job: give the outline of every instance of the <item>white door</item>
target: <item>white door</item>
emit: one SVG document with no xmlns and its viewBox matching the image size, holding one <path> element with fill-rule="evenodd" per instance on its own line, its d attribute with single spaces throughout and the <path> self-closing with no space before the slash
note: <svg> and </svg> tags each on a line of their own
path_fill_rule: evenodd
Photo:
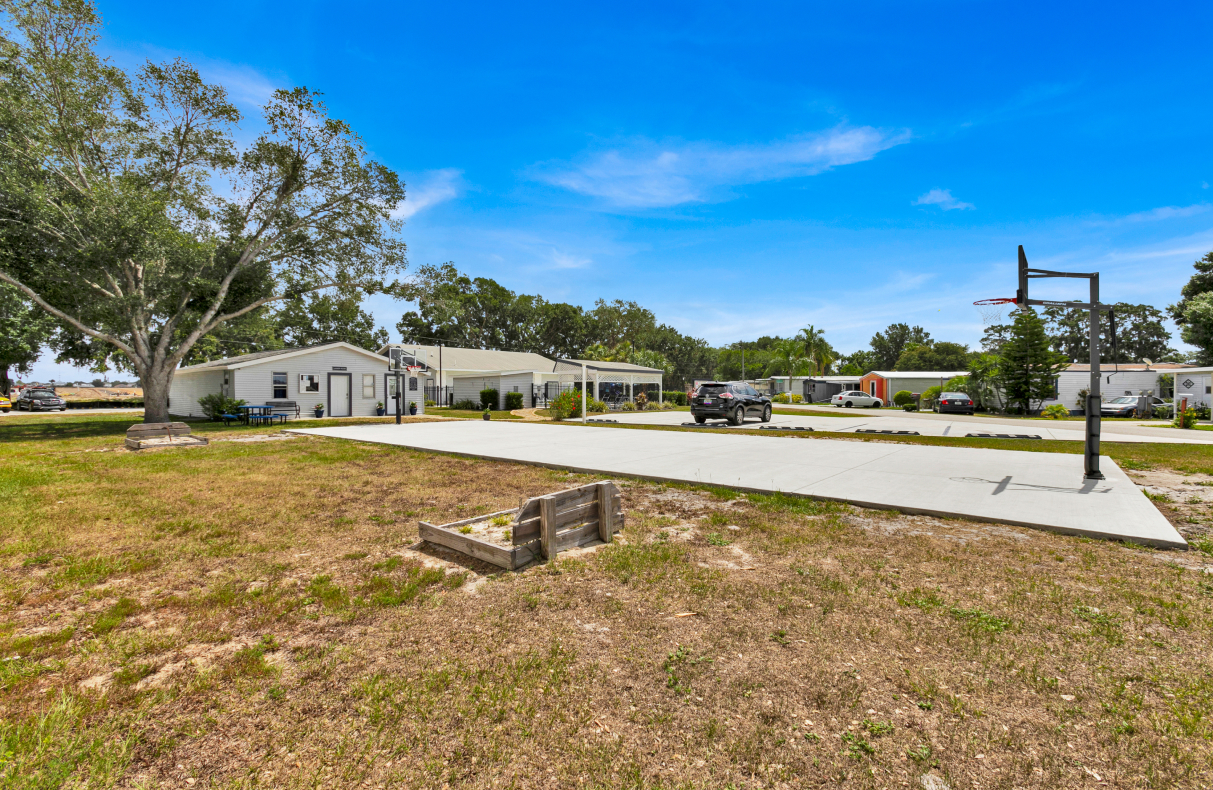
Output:
<svg viewBox="0 0 1213 790">
<path fill-rule="evenodd" d="M 329 374 L 329 412 L 331 417 L 350 417 L 350 395 L 351 379 L 349 374 Z"/>
</svg>

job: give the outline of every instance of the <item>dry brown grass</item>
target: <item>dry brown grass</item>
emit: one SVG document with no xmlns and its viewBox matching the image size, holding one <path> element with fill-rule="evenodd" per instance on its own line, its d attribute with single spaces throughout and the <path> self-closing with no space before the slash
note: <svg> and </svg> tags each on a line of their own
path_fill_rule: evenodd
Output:
<svg viewBox="0 0 1213 790">
<path fill-rule="evenodd" d="M 588 478 L 520 465 L 476 461 L 312 437 L 270 442 L 216 441 L 208 448 L 142 454 L 114 452 L 120 434 L 79 430 L 77 438 L 8 440 L 0 428 L 3 590 L 0 732 L 0 779 L 5 787 L 116 786 L 328 787 L 682 787 L 915 786 L 928 771 L 957 788 L 1080 787 L 1207 787 L 1212 782 L 1210 637 L 1213 576 L 1201 573 L 1199 557 L 959 521 L 904 516 L 797 499 L 621 481 L 629 520 L 622 541 L 514 574 L 411 548 L 418 518 L 442 522 L 514 506 L 526 496 L 580 484 Z M 216 440 L 266 432 L 215 432 Z"/>
</svg>

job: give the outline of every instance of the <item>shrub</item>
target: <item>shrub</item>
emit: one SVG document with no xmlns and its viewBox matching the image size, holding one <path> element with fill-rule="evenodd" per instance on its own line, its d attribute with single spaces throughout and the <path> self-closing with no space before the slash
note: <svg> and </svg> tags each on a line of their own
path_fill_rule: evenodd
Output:
<svg viewBox="0 0 1213 790">
<path fill-rule="evenodd" d="M 608 411 L 608 406 L 604 401 L 588 398 L 586 407 L 588 413 L 604 413 Z"/>
<path fill-rule="evenodd" d="M 675 408 L 675 405 L 669 401 L 665 401 L 660 405 L 662 410 L 671 410 Z"/>
<path fill-rule="evenodd" d="M 524 404 L 523 393 L 519 392 L 507 392 L 505 395 L 505 408 L 509 410 L 522 409 Z"/>
<path fill-rule="evenodd" d="M 1189 409 L 1177 414 L 1172 424 L 1179 428 L 1190 429 L 1194 427 L 1197 420 L 1197 415 L 1194 410 Z"/>
<path fill-rule="evenodd" d="M 663 391 L 663 401 L 672 403 L 678 406 L 687 406 L 687 393 L 680 391 Z"/>
<path fill-rule="evenodd" d="M 1171 417 L 1171 406 L 1155 406 L 1153 414 L 1154 418 L 1159 419 L 1167 419 Z"/>
<path fill-rule="evenodd" d="M 219 420 L 223 414 L 238 414 L 238 408 L 247 402 L 242 400 L 227 398 L 218 392 L 199 398 L 199 405 L 206 416 L 212 420 Z"/>
<path fill-rule="evenodd" d="M 939 397 L 942 391 L 941 386 L 933 386 L 924 391 L 921 395 L 920 400 L 920 406 L 933 404 Z"/>
<path fill-rule="evenodd" d="M 791 403 L 796 404 L 803 403 L 804 400 L 802 395 L 796 394 L 791 394 Z"/>
<path fill-rule="evenodd" d="M 424 399 L 424 406 L 428 408 L 437 406 L 436 405 L 435 401 L 428 399 Z"/>
<path fill-rule="evenodd" d="M 893 401 L 894 405 L 903 407 L 912 403 L 913 403 L 913 393 L 907 390 L 901 390 L 894 394 Z"/>
<path fill-rule="evenodd" d="M 1089 388 L 1083 388 L 1078 391 L 1076 399 L 1076 407 L 1080 409 L 1085 409 L 1087 405 L 1086 400 L 1089 394 Z"/>
<path fill-rule="evenodd" d="M 789 395 L 786 393 L 778 393 L 772 397 L 772 401 L 776 403 L 789 403 L 790 401 Z"/>
<path fill-rule="evenodd" d="M 904 411 L 911 412 L 918 411 L 919 408 L 917 404 L 911 402 L 903 405 L 902 407 Z"/>
<path fill-rule="evenodd" d="M 1049 419 L 1059 419 L 1069 417 L 1069 412 L 1068 408 L 1061 404 L 1053 404 L 1043 409 L 1042 416 Z"/>
<path fill-rule="evenodd" d="M 565 390 L 552 400 L 549 406 L 549 412 L 552 419 L 557 421 L 580 417 L 580 394 L 572 390 Z"/>
<path fill-rule="evenodd" d="M 493 410 L 498 409 L 499 399 L 499 394 L 497 389 L 493 388 L 487 388 L 480 391 L 480 401 L 479 408 Z"/>
<path fill-rule="evenodd" d="M 465 400 L 456 401 L 451 408 L 458 410 L 480 411 L 481 407 L 480 404 L 469 399 L 463 399 Z"/>
<path fill-rule="evenodd" d="M 636 411 L 636 405 L 631 402 L 626 401 L 622 403 L 621 408 L 622 411 Z"/>
<path fill-rule="evenodd" d="M 635 395 L 634 399 L 637 412 L 638 411 L 642 411 L 646 409 L 648 404 L 648 400 L 646 394 L 642 391 Z"/>
<path fill-rule="evenodd" d="M 1211 410 L 1209 406 L 1205 405 L 1200 405 L 1196 406 L 1191 406 L 1186 410 L 1196 415 L 1197 420 L 1209 420 L 1210 418 Z"/>
</svg>

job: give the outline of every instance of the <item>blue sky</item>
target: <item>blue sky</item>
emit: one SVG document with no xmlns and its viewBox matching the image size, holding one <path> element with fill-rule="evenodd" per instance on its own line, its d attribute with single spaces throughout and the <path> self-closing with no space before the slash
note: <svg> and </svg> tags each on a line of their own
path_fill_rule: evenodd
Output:
<svg viewBox="0 0 1213 790">
<path fill-rule="evenodd" d="M 107 23 L 104 51 L 122 65 L 183 55 L 232 92 L 255 130 L 255 107 L 273 87 L 301 85 L 324 92 L 332 115 L 349 120 L 375 155 L 408 181 L 405 236 L 412 265 L 450 261 L 471 275 L 492 277 L 511 289 L 589 306 L 598 298 L 636 300 L 682 331 L 719 344 L 818 325 L 843 353 L 865 346 L 872 334 L 895 320 L 921 324 L 935 337 L 976 345 L 983 329 L 974 299 L 1013 295 L 1016 244 L 1024 244 L 1033 265 L 1100 272 L 1105 301 L 1174 303 L 1194 260 L 1213 248 L 1212 72 L 1207 61 L 1213 6 L 1194 3 L 1155 7 L 1124 3 L 964 3 L 615 4 L 599 9 L 569 5 L 209 3 L 205 14 L 186 4 L 99 1 Z M 381 296 L 370 303 L 376 319 L 391 332 L 406 306 Z M 80 376 L 60 366 L 40 364 L 35 376 Z M 1073 296 L 1060 284 L 1039 295 Z"/>
</svg>

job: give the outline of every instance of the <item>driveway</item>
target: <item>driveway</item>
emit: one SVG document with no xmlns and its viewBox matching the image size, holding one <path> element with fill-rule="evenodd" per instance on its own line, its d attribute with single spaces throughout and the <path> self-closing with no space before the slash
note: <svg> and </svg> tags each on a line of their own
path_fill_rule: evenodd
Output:
<svg viewBox="0 0 1213 790">
<path fill-rule="evenodd" d="M 1083 481 L 1081 455 L 762 436 L 740 431 L 732 434 L 614 429 L 607 426 L 468 421 L 402 425 L 365 425 L 293 430 L 299 433 L 408 447 L 423 450 L 535 464 L 596 474 L 632 476 L 655 480 L 718 485 L 759 492 L 782 492 L 879 508 L 1018 525 L 1083 536 L 1118 539 L 1161 547 L 1187 547 L 1182 537 L 1111 459 L 1100 460 L 1106 481 Z"/>
</svg>

